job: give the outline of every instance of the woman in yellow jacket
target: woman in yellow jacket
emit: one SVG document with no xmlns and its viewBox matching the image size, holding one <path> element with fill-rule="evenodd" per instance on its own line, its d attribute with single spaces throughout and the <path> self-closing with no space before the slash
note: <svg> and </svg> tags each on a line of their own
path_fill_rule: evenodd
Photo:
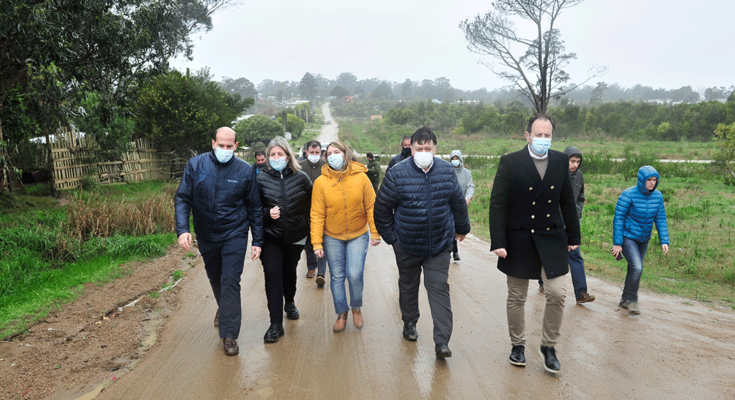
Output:
<svg viewBox="0 0 735 400">
<path fill-rule="evenodd" d="M 311 239 L 316 257 L 327 257 L 331 279 L 330 284 L 335 308 L 338 318 L 333 327 L 333 332 L 340 332 L 345 329 L 349 310 L 345 288 L 345 278 L 349 281 L 350 305 L 352 309 L 354 326 L 359 329 L 365 324 L 360 309 L 362 305 L 363 279 L 364 266 L 369 242 L 373 246 L 377 246 L 381 241 L 373 220 L 373 208 L 376 195 L 366 174 L 367 168 L 353 160 L 353 154 L 350 148 L 341 142 L 331 142 L 327 148 L 327 163 L 322 168 L 322 174 L 315 180 L 312 193 L 311 222 Z"/>
</svg>

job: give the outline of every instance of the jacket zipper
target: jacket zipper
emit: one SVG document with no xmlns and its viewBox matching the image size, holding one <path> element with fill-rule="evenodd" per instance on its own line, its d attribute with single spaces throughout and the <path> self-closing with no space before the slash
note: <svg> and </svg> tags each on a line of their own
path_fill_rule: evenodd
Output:
<svg viewBox="0 0 735 400">
<path fill-rule="evenodd" d="M 214 216 L 215 214 L 214 223 L 215 228 L 214 230 L 216 237 L 219 232 L 218 225 L 218 215 L 217 208 L 219 200 L 218 191 L 220 179 L 220 175 L 221 165 L 220 166 L 219 163 L 216 165 L 217 169 L 217 175 L 215 185 L 215 205 Z M 220 238 L 218 237 L 218 239 L 222 239 Z"/>
<path fill-rule="evenodd" d="M 343 176 L 341 173 L 338 181 L 341 185 L 343 194 L 343 198 L 345 206 L 345 241 L 347 241 L 349 232 L 348 225 L 348 212 L 346 194 L 345 186 L 343 181 L 342 180 Z"/>
<path fill-rule="evenodd" d="M 281 186 L 281 191 L 282 195 L 280 203 L 281 211 L 280 209 L 281 214 L 280 216 L 282 228 L 284 232 L 283 243 L 288 245 L 287 236 L 287 232 L 286 227 L 284 223 L 286 216 L 286 210 L 285 206 L 286 196 L 285 183 L 282 170 L 280 172 Z"/>
<path fill-rule="evenodd" d="M 433 234 L 432 225 L 433 214 L 432 211 L 432 200 L 430 183 L 428 177 L 428 173 L 424 171 L 425 175 L 426 185 L 428 196 L 429 225 L 429 257 L 432 257 L 432 232 Z"/>
</svg>

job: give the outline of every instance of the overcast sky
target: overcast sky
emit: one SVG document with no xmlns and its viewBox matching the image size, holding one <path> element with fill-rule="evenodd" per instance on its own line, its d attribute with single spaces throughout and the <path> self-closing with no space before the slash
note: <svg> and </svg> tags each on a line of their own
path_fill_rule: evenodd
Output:
<svg viewBox="0 0 735 400">
<path fill-rule="evenodd" d="M 216 79 L 245 77 L 257 85 L 263 79 L 299 81 L 307 71 L 333 80 L 341 72 L 351 72 L 359 79 L 376 78 L 399 82 L 447 77 L 455 88 L 470 90 L 485 87 L 489 90 L 506 85 L 478 62 L 483 56 L 470 52 L 459 22 L 490 10 L 490 1 L 454 0 L 373 0 L 369 2 L 349 2 L 342 0 L 286 0 L 268 1 L 241 0 L 239 4 L 217 12 L 213 17 L 213 31 L 195 35 L 194 61 L 176 60 L 172 64 L 177 69 L 209 67 Z M 588 0 L 564 11 L 557 23 L 568 52 L 575 52 L 577 57 L 566 70 L 577 84 L 585 79 L 591 64 L 607 65 L 610 69 L 606 75 L 592 80 L 589 85 L 601 81 L 630 87 L 636 84 L 669 89 L 690 85 L 697 91 L 712 86 L 735 85 L 735 22 L 735 2 L 724 0 Z M 517 27 L 527 27 L 529 23 L 518 20 Z"/>
</svg>

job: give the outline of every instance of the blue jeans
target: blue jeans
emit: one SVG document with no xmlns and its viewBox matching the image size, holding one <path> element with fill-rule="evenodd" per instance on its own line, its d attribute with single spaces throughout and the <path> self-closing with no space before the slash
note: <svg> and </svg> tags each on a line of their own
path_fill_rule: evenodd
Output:
<svg viewBox="0 0 735 400">
<path fill-rule="evenodd" d="M 323 246 L 328 261 L 330 276 L 330 285 L 336 314 L 341 314 L 349 310 L 345 288 L 345 277 L 349 281 L 350 307 L 355 308 L 360 308 L 362 304 L 364 266 L 369 242 L 369 231 L 364 234 L 349 241 L 339 240 L 325 235 Z"/>
<path fill-rule="evenodd" d="M 642 264 L 649 244 L 649 240 L 643 243 L 639 243 L 631 239 L 624 237 L 622 248 L 623 254 L 628 263 L 625 284 L 622 296 L 622 301 L 638 302 L 638 293 L 642 271 Z"/>
<path fill-rule="evenodd" d="M 306 254 L 307 266 L 308 271 L 317 270 L 317 275 L 324 276 L 326 271 L 327 261 L 326 257 L 317 257 L 314 253 L 313 246 L 311 243 L 310 236 L 309 236 L 305 245 L 304 250 Z"/>
</svg>

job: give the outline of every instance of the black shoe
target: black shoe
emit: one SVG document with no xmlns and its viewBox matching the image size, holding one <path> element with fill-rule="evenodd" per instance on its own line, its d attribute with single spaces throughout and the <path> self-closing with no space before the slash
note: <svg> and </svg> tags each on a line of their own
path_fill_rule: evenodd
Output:
<svg viewBox="0 0 735 400">
<path fill-rule="evenodd" d="M 299 313 L 297 307 L 296 307 L 294 302 L 289 302 L 284 305 L 284 310 L 286 313 L 286 317 L 290 320 L 295 320 L 299 319 Z"/>
<path fill-rule="evenodd" d="M 318 289 L 319 288 L 323 288 L 325 284 L 325 279 L 323 275 L 317 275 L 316 281 Z"/>
<path fill-rule="evenodd" d="M 284 331 L 283 324 L 277 323 L 272 323 L 265 334 L 264 338 L 264 342 L 271 343 L 277 342 L 285 333 Z"/>
<path fill-rule="evenodd" d="M 215 316 L 214 321 L 214 326 L 217 327 L 218 327 L 219 323 L 219 307 L 218 309 Z"/>
<path fill-rule="evenodd" d="M 455 261 L 460 261 L 460 258 L 457 252 L 456 251 L 453 255 L 454 262 Z"/>
<path fill-rule="evenodd" d="M 418 336 L 418 334 L 416 330 L 416 323 L 414 322 L 406 322 L 404 324 L 403 337 L 408 340 L 412 341 L 416 341 Z"/>
<path fill-rule="evenodd" d="M 541 346 L 539 352 L 544 359 L 544 367 L 548 372 L 556 374 L 560 372 L 560 364 L 556 356 L 554 347 L 545 346 Z"/>
<path fill-rule="evenodd" d="M 510 364 L 521 367 L 525 367 L 526 361 L 524 353 L 525 347 L 520 345 L 516 346 L 513 346 L 509 358 Z"/>
<path fill-rule="evenodd" d="M 452 356 L 452 353 L 447 344 L 436 344 L 435 349 L 436 354 L 436 358 L 447 358 Z"/>
<path fill-rule="evenodd" d="M 237 355 L 239 352 L 239 347 L 235 339 L 231 338 L 224 338 L 223 341 L 224 350 L 226 355 Z"/>
</svg>

